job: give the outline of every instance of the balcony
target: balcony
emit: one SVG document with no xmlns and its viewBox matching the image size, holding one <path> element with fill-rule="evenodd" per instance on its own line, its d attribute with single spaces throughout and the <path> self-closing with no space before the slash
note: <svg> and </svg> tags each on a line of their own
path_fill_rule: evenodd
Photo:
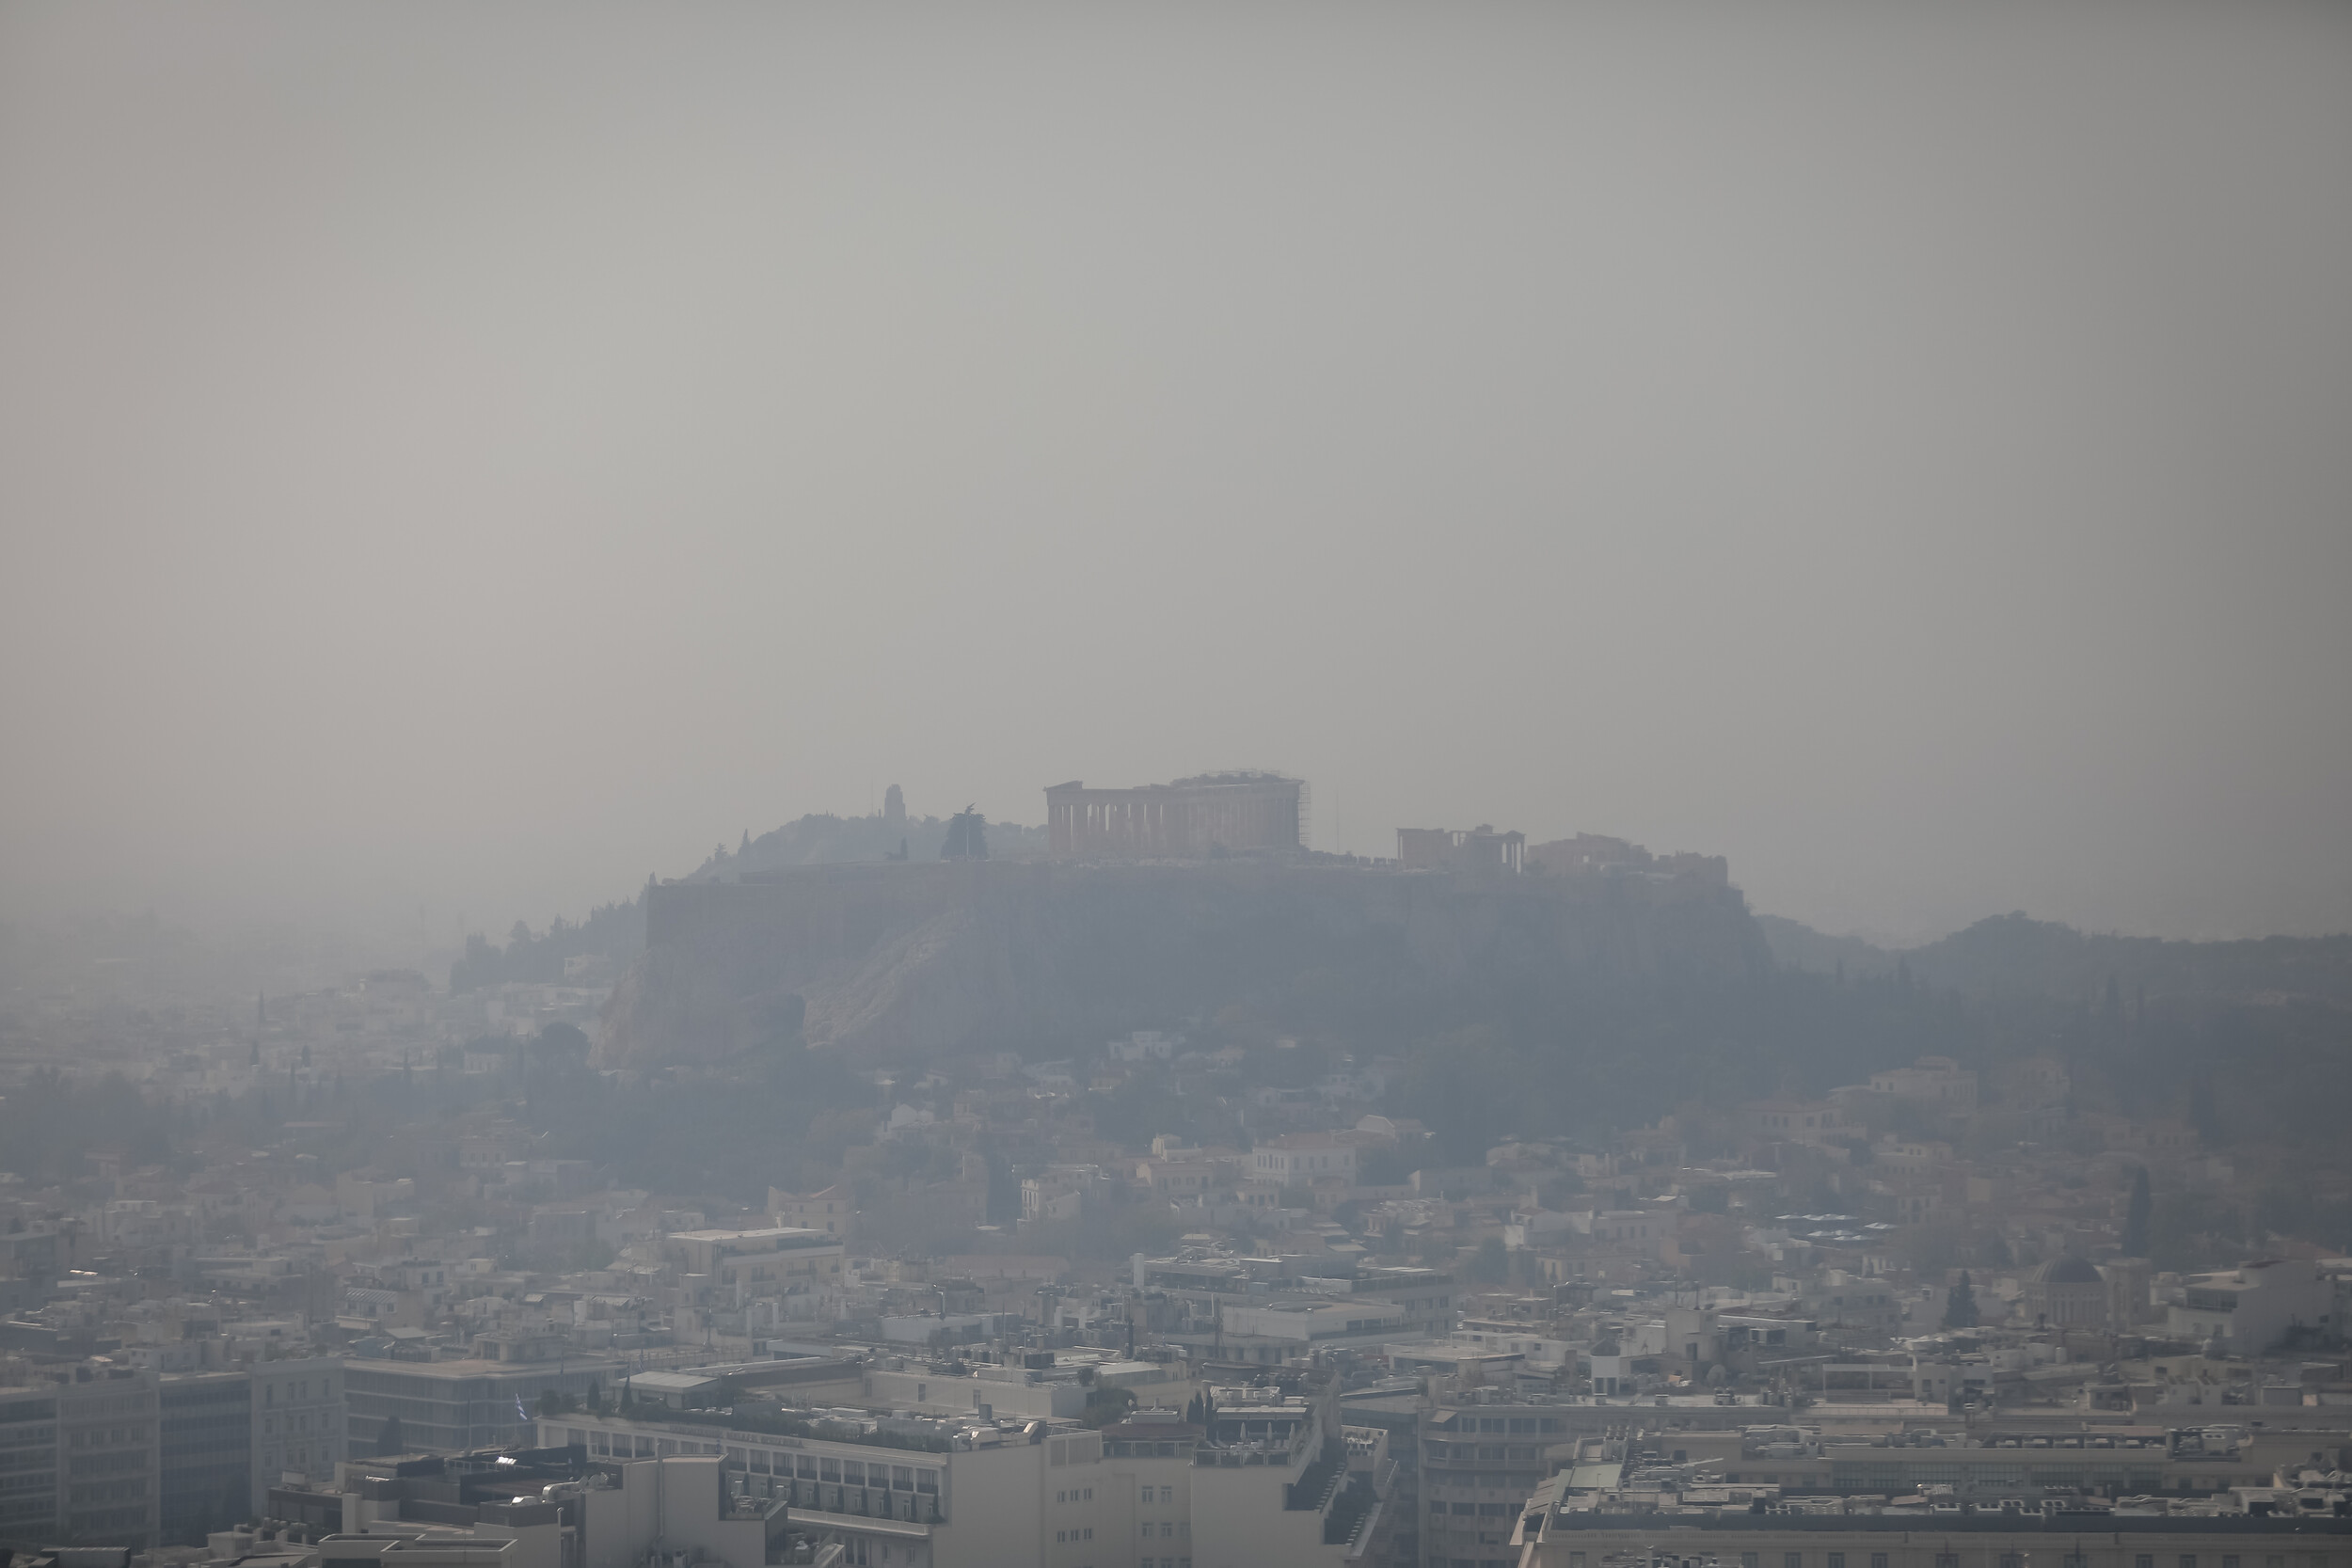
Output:
<svg viewBox="0 0 2352 1568">
<path fill-rule="evenodd" d="M 794 1506 L 788 1514 L 791 1525 L 809 1530 L 833 1530 L 914 1542 L 929 1542 L 933 1532 L 930 1524 L 850 1513 L 837 1513 L 820 1509 Z"/>
</svg>

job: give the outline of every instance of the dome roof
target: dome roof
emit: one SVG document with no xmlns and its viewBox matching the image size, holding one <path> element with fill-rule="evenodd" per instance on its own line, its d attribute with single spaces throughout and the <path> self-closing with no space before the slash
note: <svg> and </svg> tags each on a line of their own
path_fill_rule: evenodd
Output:
<svg viewBox="0 0 2352 1568">
<path fill-rule="evenodd" d="M 2067 1256 L 2044 1264 L 2035 1271 L 2033 1277 L 2039 1283 L 2059 1285 L 2085 1284 L 2104 1284 L 2103 1277 L 2095 1267 L 2084 1259 L 2074 1256 Z"/>
</svg>

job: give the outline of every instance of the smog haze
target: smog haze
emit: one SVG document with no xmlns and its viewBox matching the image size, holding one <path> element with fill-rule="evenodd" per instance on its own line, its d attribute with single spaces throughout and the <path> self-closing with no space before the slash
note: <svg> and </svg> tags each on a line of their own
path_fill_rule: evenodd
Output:
<svg viewBox="0 0 2352 1568">
<path fill-rule="evenodd" d="M 292 915 L 427 927 L 436 941 L 604 902 L 805 812 L 871 813 L 894 782 L 915 812 L 1037 824 L 1048 784 L 1137 784 L 1217 767 L 1274 768 L 1312 782 L 1314 847 L 1393 855 L 1397 828 L 1492 823 L 1547 840 L 1587 831 L 1724 855 L 1754 909 L 1909 942 L 2014 908 L 2094 929 L 2200 939 L 2352 927 L 2352 616 L 2351 12 L 2332 6 L 1494 6 L 1469 8 L 9 8 L 0 13 L 0 732 L 6 738 L 0 914 Z"/>
</svg>

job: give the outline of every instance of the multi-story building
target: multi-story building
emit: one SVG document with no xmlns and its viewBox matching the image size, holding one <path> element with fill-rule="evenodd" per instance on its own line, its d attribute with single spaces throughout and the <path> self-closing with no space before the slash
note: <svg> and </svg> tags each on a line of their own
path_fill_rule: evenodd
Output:
<svg viewBox="0 0 2352 1568">
<path fill-rule="evenodd" d="M 1413 1316 L 1405 1307 L 1373 1296 L 1331 1298 L 1318 1293 L 1295 1293 L 1271 1297 L 1224 1301 L 1219 1307 L 1216 1338 L 1205 1353 L 1219 1362 L 1278 1366 L 1318 1351 L 1344 1347 L 1368 1348 L 1412 1338 L 1417 1333 Z"/>
<path fill-rule="evenodd" d="M 811 1194 L 798 1195 L 771 1188 L 767 1211 L 779 1227 L 820 1231 L 846 1243 L 855 1239 L 855 1211 L 850 1193 L 844 1185 L 834 1184 Z"/>
<path fill-rule="evenodd" d="M 1137 1259 L 1132 1264 L 1136 1291 L 1164 1292 L 1170 1308 L 1165 1338 L 1184 1345 L 1200 1359 L 1268 1365 L 1337 1344 L 1403 1341 L 1450 1331 L 1456 1320 L 1455 1281 L 1450 1272 L 1421 1267 L 1354 1266 L 1345 1274 L 1285 1277 L 1286 1262 L 1276 1259 Z"/>
<path fill-rule="evenodd" d="M 1366 1560 L 1380 1502 L 1373 1481 L 1352 1484 L 1348 1447 L 1334 1400 L 1327 1397 L 1250 1398 L 1248 1390 L 1216 1390 L 1215 1402 L 1205 1409 L 1206 1437 L 1194 1455 L 1189 1531 L 1200 1568 L 1254 1568 L 1260 1564 L 1353 1563 Z M 1156 1568 L 1171 1568 L 1170 1559 L 1161 1556 Z"/>
<path fill-rule="evenodd" d="M 1151 1410 L 1102 1429 L 1105 1459 L 1122 1478 L 1109 1488 L 1104 1532 L 1109 1540 L 1132 1542 L 1156 1564 L 1162 1551 L 1176 1551 L 1179 1565 L 1192 1554 L 1194 1461 L 1205 1433 L 1201 1426 L 1185 1422 L 1177 1411 Z"/>
<path fill-rule="evenodd" d="M 592 1464 L 569 1449 L 473 1454 L 445 1463 L 411 1460 L 393 1465 L 352 1465 L 344 1491 L 274 1491 L 273 1515 L 334 1531 L 319 1543 L 321 1568 L 626 1568 L 650 1563 L 693 1563 L 705 1568 L 758 1568 L 786 1560 L 787 1507 L 729 1494 L 717 1458 L 691 1457 Z"/>
<path fill-rule="evenodd" d="M 1279 1135 L 1258 1143 L 1251 1152 L 1249 1174 L 1253 1180 L 1282 1185 L 1335 1179 L 1353 1184 L 1357 1170 L 1357 1149 L 1354 1144 L 1332 1132 L 1302 1132 Z"/>
<path fill-rule="evenodd" d="M 2283 1341 L 2294 1329 L 2317 1334 L 2332 1332 L 2335 1285 L 2309 1259 L 2265 1259 L 2248 1263 L 2235 1270 L 2190 1276 L 2185 1281 L 2180 1301 L 2168 1306 L 2168 1327 L 2174 1335 L 2204 1342 L 2218 1340 L 2233 1355 L 2257 1355 Z"/>
<path fill-rule="evenodd" d="M 1965 1116 L 1976 1112 L 1979 1094 L 1978 1075 L 1972 1070 L 1962 1069 L 1952 1058 L 1931 1055 L 1919 1057 L 1914 1066 L 1883 1070 L 1870 1075 L 1870 1090 L 1899 1100 L 1928 1105 L 1942 1111 Z"/>
<path fill-rule="evenodd" d="M 253 1509 L 258 1514 L 267 1487 L 291 1477 L 311 1480 L 331 1479 L 337 1461 L 347 1457 L 346 1376 L 341 1357 L 314 1357 L 255 1363 L 250 1372 L 250 1438 Z"/>
<path fill-rule="evenodd" d="M 240 1370 L 163 1374 L 158 1389 L 161 1504 L 159 1531 L 164 1544 L 198 1544 L 211 1532 L 222 1530 L 259 1513 L 253 1442 L 258 1425 L 254 1418 L 251 1372 Z"/>
<path fill-rule="evenodd" d="M 0 1540 L 40 1542 L 56 1539 L 60 1490 L 58 1470 L 57 1386 L 51 1385 L 0 1389 Z"/>
<path fill-rule="evenodd" d="M 579 1399 L 597 1388 L 613 1388 L 623 1371 L 618 1363 L 595 1358 L 517 1363 L 468 1359 L 428 1363 L 352 1360 L 344 1365 L 342 1392 L 347 1407 L 346 1438 L 351 1457 L 390 1452 L 446 1452 L 530 1443 L 533 1428 L 532 1409 L 542 1395 L 550 1391 Z"/>
<path fill-rule="evenodd" d="M 580 1446 L 590 1463 L 693 1455 L 719 1459 L 731 1494 L 789 1504 L 792 1526 L 843 1547 L 843 1562 L 866 1568 L 1245 1568 L 1361 1564 L 1377 1528 L 1379 1477 L 1356 1471 L 1330 1397 L 1251 1398 L 1229 1388 L 1199 1425 L 1169 1412 L 1143 1412 L 1098 1432 L 1063 1422 L 838 1420 L 793 1433 L 732 1427 L 728 1419 L 652 1421 L 608 1416 L 564 1416 L 539 1423 L 544 1446 Z"/>
<path fill-rule="evenodd" d="M 675 1232 L 664 1238 L 663 1250 L 683 1275 L 707 1276 L 713 1286 L 731 1291 L 740 1287 L 746 1296 L 779 1294 L 792 1288 L 838 1283 L 844 1249 L 842 1236 L 813 1227 L 773 1227 L 748 1230 L 705 1229 Z"/>
<path fill-rule="evenodd" d="M 69 1544 L 143 1546 L 154 1545 L 159 1531 L 161 1497 L 157 1374 L 102 1364 L 76 1368 L 72 1381 L 56 1385 L 59 1487 L 57 1513 L 58 1535 Z"/>
<path fill-rule="evenodd" d="M 1452 1564 L 1517 1561 L 1511 1537 L 1523 1504 L 1548 1475 L 1547 1449 L 1563 1441 L 1569 1426 L 1558 1406 L 1445 1402 L 1422 1417 L 1420 1425 L 1419 1498 L 1423 1512 L 1419 1534 L 1424 1568 L 1451 1568 Z"/>
<path fill-rule="evenodd" d="M 726 1421 L 657 1420 L 581 1414 L 544 1419 L 537 1428 L 542 1446 L 580 1446 L 591 1464 L 695 1457 L 718 1460 L 729 1493 L 789 1505 L 795 1525 L 844 1548 L 843 1562 L 873 1568 L 961 1568 L 963 1564 L 1036 1563 L 1050 1568 L 1132 1568 L 1133 1560 L 1104 1533 L 1100 1435 L 1067 1426 L 975 1430 L 963 1443 L 840 1426 L 838 1438 L 734 1429 Z"/>
</svg>

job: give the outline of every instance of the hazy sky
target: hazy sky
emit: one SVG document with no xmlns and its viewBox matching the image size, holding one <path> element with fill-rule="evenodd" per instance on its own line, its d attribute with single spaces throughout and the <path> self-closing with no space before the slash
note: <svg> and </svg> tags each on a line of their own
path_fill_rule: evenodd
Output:
<svg viewBox="0 0 2352 1568">
<path fill-rule="evenodd" d="M 2125 932 L 2211 936 L 2352 926 L 2352 6 L 2280 4 L 1018 6 L 0 6 L 0 905 L 16 916 L 110 908 L 503 926 L 603 901 L 808 810 L 866 811 L 895 780 L 914 809 L 1039 821 L 1047 783 L 1139 784 L 1219 766 L 1279 767 L 1313 782 L 1320 845 L 1391 854 L 1399 824 L 1598 831 L 1727 854 L 1754 906 L 1832 928 L 1920 939 L 2010 908 Z"/>
</svg>

